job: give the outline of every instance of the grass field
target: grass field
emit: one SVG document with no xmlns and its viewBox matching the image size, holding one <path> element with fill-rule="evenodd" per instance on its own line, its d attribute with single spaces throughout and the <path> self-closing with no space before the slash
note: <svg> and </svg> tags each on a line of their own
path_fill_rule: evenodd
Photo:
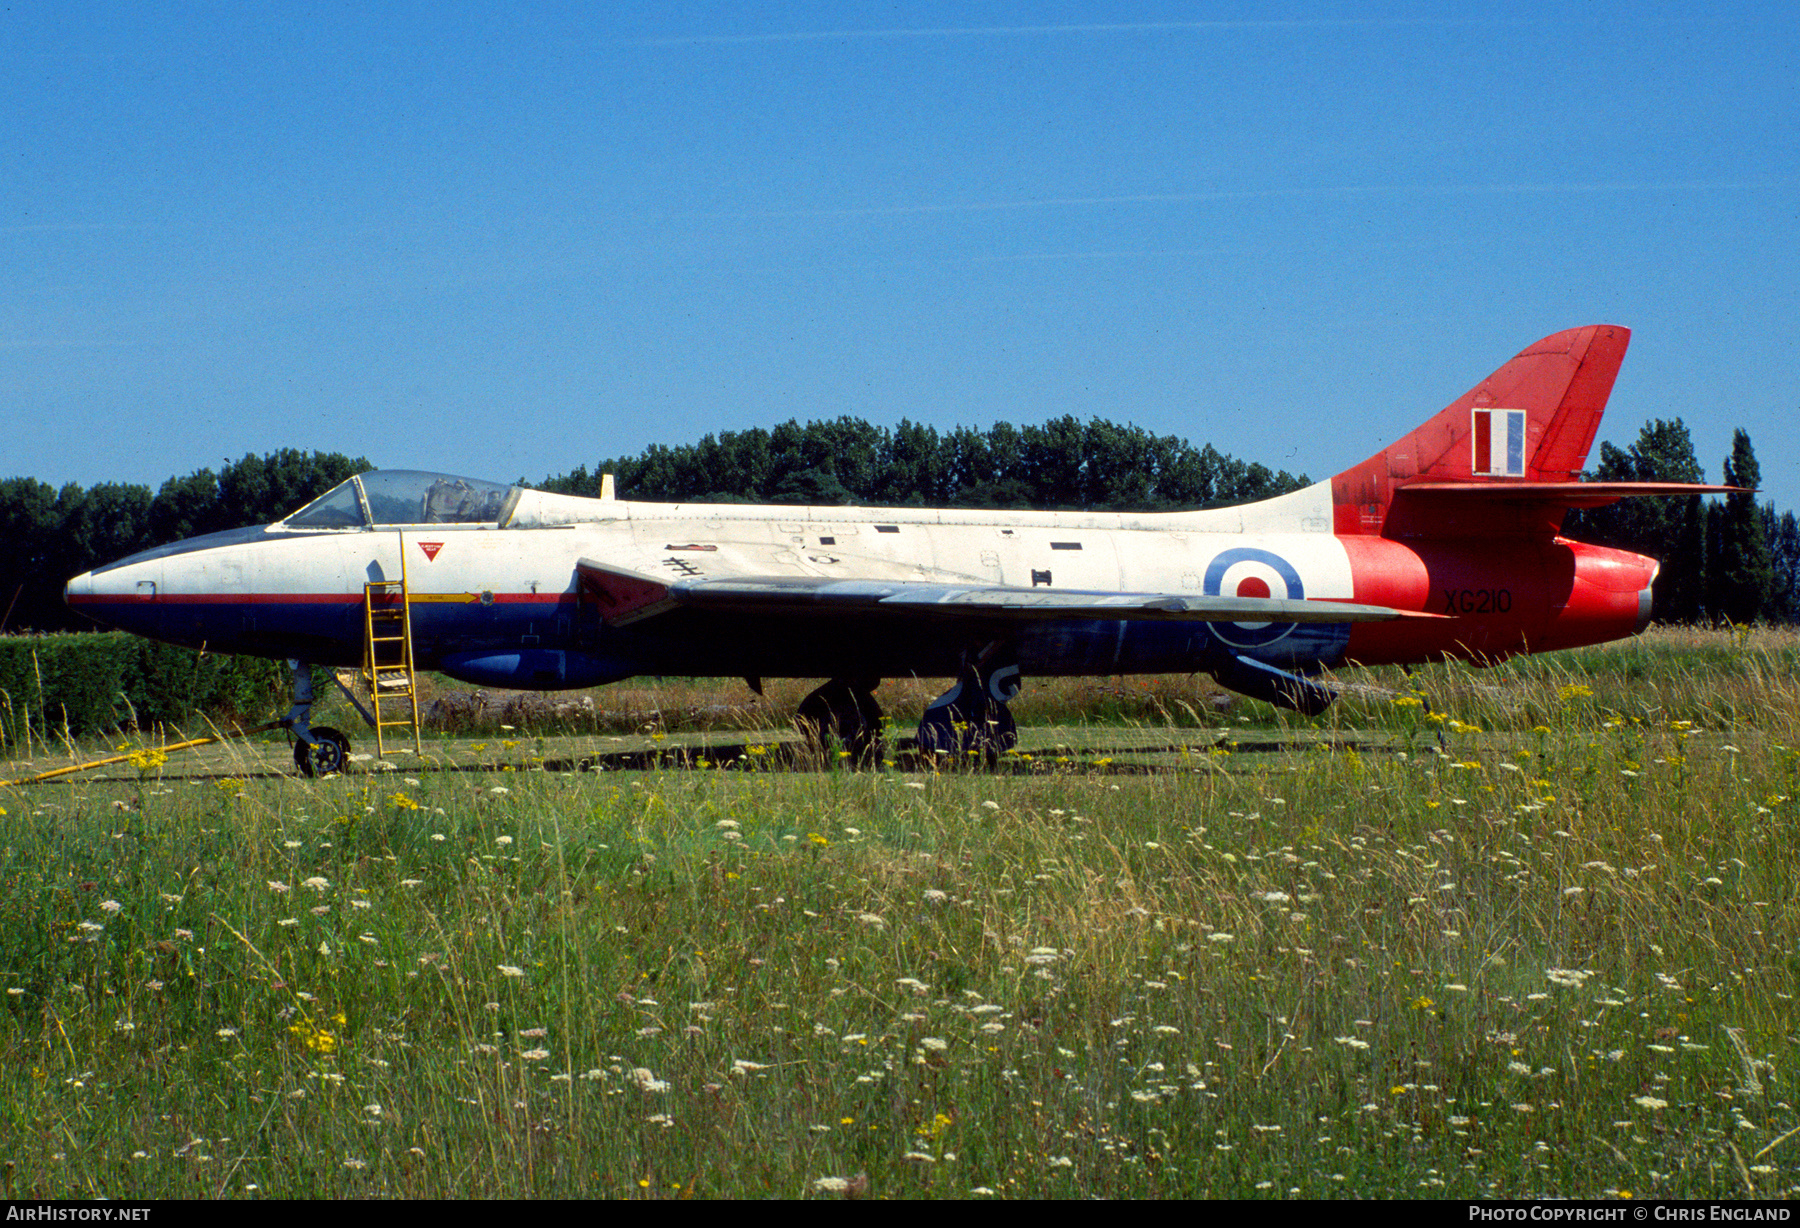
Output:
<svg viewBox="0 0 1800 1228">
<path fill-rule="evenodd" d="M 861 774 L 807 761 L 768 716 L 805 688 L 750 707 L 741 684 L 679 684 L 597 701 L 633 718 L 562 718 L 556 729 L 477 724 L 337 779 L 295 779 L 283 744 L 239 743 L 160 761 L 153 745 L 114 772 L 0 790 L 0 1180 L 8 1197 L 1047 1197 L 1794 1197 L 1800 1193 L 1800 907 L 1800 706 L 1793 635 L 1660 632 L 1625 645 L 1505 665 L 1346 675 L 1346 699 L 1317 722 L 1282 716 L 1184 678 L 1034 684 L 1019 706 L 1025 751 L 998 773 L 930 769 L 908 756 Z M 930 685 L 889 686 L 883 703 L 914 716 Z M 639 770 L 705 746 L 715 767 Z M 6 764 L 8 777 L 53 766 L 61 747 Z"/>
</svg>

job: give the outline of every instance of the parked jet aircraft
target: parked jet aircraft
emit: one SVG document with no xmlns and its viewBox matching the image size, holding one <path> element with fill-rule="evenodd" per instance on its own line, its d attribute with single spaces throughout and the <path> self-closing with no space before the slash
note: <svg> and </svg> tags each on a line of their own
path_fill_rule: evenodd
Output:
<svg viewBox="0 0 1800 1228">
<path fill-rule="evenodd" d="M 1561 538 L 1563 512 L 1632 496 L 1714 493 L 1725 486 L 1577 482 L 1629 339 L 1626 328 L 1589 325 L 1537 342 L 1402 440 L 1324 483 L 1253 505 L 1159 514 L 642 503 L 573 497 L 430 473 L 383 470 L 360 474 L 274 525 L 208 535 L 144 552 L 69 581 L 67 600 L 101 622 L 177 644 L 278 658 L 332 667 L 363 659 L 365 581 L 408 579 L 416 664 L 479 685 L 550 690 L 591 686 L 637 676 L 828 677 L 802 704 L 801 720 L 860 754 L 871 746 L 880 712 L 871 693 L 884 676 L 954 676 L 958 682 L 925 712 L 920 745 L 944 751 L 1009 745 L 1014 734 L 1006 706 L 1025 676 L 1207 671 L 1229 689 L 1312 714 L 1335 698 L 1313 675 L 1331 666 L 1459 659 L 1479 661 L 1608 641 L 1640 631 L 1650 619 L 1654 559 Z M 291 720 L 303 766 L 342 755 L 342 737 L 309 727 L 310 691 L 298 689 Z"/>
</svg>

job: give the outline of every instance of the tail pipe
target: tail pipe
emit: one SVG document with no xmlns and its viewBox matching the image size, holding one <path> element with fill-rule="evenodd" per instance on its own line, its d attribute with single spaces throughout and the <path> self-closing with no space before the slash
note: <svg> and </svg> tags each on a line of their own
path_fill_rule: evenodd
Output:
<svg viewBox="0 0 1800 1228">
<path fill-rule="evenodd" d="M 1653 616 L 1653 585 L 1660 572 L 1660 563 L 1653 563 L 1650 569 L 1649 575 L 1638 595 L 1638 615 L 1633 634 L 1641 633 L 1649 626 Z"/>
</svg>

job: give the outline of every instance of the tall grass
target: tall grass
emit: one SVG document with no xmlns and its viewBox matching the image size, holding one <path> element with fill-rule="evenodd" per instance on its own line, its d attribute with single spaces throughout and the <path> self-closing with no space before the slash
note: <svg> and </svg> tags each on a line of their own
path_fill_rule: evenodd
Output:
<svg viewBox="0 0 1800 1228">
<path fill-rule="evenodd" d="M 1258 715 L 1269 750 L 1173 753 L 1151 774 L 1119 775 L 1091 755 L 1026 774 L 756 770 L 562 773 L 534 765 L 533 744 L 437 747 L 480 772 L 419 767 L 332 779 L 158 775 L 0 791 L 8 831 L 0 853 L 0 1136 L 9 1195 L 203 1196 L 1474 1196 L 1793 1197 L 1800 1189 L 1794 997 L 1800 978 L 1794 692 L 1756 646 L 1709 643 L 1655 645 L 1623 669 L 1610 656 L 1416 676 L 1441 722 L 1381 674 L 1315 737 L 1306 722 Z M 1171 727 L 1241 728 L 1248 709 L 1204 710 L 1173 681 L 1157 692 Z"/>
</svg>

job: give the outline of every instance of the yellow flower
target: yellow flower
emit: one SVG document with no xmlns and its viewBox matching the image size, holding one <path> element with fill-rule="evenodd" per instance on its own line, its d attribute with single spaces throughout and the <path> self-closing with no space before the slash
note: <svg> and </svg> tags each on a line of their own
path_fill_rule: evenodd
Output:
<svg viewBox="0 0 1800 1228">
<path fill-rule="evenodd" d="M 916 1128 L 915 1135 L 924 1138 L 935 1139 L 944 1133 L 952 1123 L 952 1118 L 946 1114 L 937 1113 L 931 1122 L 923 1123 Z"/>
<path fill-rule="evenodd" d="M 334 1053 L 338 1047 L 338 1040 L 336 1036 L 312 1023 L 310 1019 L 303 1018 L 290 1025 L 288 1030 L 310 1050 L 327 1055 Z M 332 1016 L 332 1021 L 342 1028 L 345 1017 L 341 1011 Z"/>
</svg>

